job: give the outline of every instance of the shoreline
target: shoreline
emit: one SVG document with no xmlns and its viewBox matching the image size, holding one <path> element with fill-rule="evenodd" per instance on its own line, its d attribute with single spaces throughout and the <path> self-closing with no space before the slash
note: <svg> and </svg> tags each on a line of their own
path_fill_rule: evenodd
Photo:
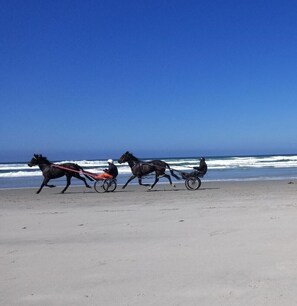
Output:
<svg viewBox="0 0 297 306">
<path fill-rule="evenodd" d="M 294 181 L 297 181 L 297 177 L 271 177 L 269 178 L 256 178 L 234 179 L 203 179 L 201 180 L 202 184 L 215 183 L 236 183 L 238 182 L 245 183 L 252 182 L 250 183 L 257 182 L 261 182 L 278 181 L 282 182 L 284 181 L 288 181 L 288 183 L 294 183 Z M 14 187 L 0 187 L 0 191 L 11 190 L 33 189 L 37 189 L 41 186 L 40 185 L 36 186 Z M 84 188 L 84 184 L 77 184 L 73 183 L 68 187 L 71 188 Z M 170 186 L 168 182 L 164 181 L 159 181 L 154 188 L 155 189 L 159 187 L 157 186 L 164 185 L 168 185 Z M 184 180 L 181 179 L 180 181 L 174 180 L 173 183 L 177 186 L 184 185 Z M 134 182 L 130 182 L 128 186 L 132 186 L 137 187 L 144 188 L 146 187 L 141 187 L 136 181 Z M 61 182 L 58 183 L 55 188 L 61 188 L 65 187 L 65 184 L 61 184 Z M 124 184 L 125 183 L 118 183 L 117 186 L 118 186 L 116 190 L 120 189 Z M 92 188 L 93 190 L 93 182 L 88 182 Z M 45 186 L 43 189 L 43 191 L 50 188 Z M 55 180 L 51 180 L 52 183 L 55 183 Z M 40 183 L 41 185 L 42 180 L 41 178 Z"/>
<path fill-rule="evenodd" d="M 208 171 L 202 181 L 237 181 L 262 180 L 297 179 L 297 155 L 286 154 L 278 155 L 237 156 L 219 156 L 207 157 Z M 30 168 L 26 163 L 19 163 L 17 162 L 10 165 L 0 163 L 0 189 L 26 187 L 39 187 L 43 179 L 41 171 L 38 166 Z M 170 158 L 162 157 L 161 159 L 168 163 L 178 176 L 179 171 L 191 172 L 194 166 L 197 166 L 198 158 L 182 157 Z M 106 160 L 95 159 L 97 160 L 77 160 L 71 161 L 80 165 L 87 171 L 98 173 L 102 172 L 106 165 Z M 118 184 L 124 184 L 132 174 L 128 163 L 120 164 L 116 163 L 119 173 L 118 180 Z M 51 183 L 61 186 L 65 185 L 66 177 L 52 180 Z M 82 182 L 74 178 L 72 180 L 72 186 L 76 185 L 79 186 Z M 152 182 L 153 175 L 143 178 L 147 182 Z M 162 178 L 158 184 L 163 183 L 167 183 L 166 179 Z M 70 161 L 64 161 L 59 161 L 59 163 Z"/>
<path fill-rule="evenodd" d="M 112 193 L 97 194 L 94 190 L 72 186 L 63 194 L 59 194 L 61 187 L 43 189 L 37 196 L 33 188 L 0 190 L 0 250 L 1 262 L 0 305 L 23 306 L 102 305 L 106 306 L 131 305 L 135 306 L 170 305 L 196 306 L 201 305 L 273 305 L 273 306 L 297 304 L 296 252 L 297 212 L 297 186 L 289 181 L 266 181 L 254 182 L 203 182 L 199 190 L 190 192 L 180 183 L 175 190 L 167 184 L 157 185 L 152 191 L 146 192 L 147 187 L 128 185 L 126 190 L 118 189 Z"/>
</svg>

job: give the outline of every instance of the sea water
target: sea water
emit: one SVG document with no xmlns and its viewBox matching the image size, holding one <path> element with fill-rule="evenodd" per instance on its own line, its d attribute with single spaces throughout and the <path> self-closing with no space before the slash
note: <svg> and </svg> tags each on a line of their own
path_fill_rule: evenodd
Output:
<svg viewBox="0 0 297 306">
<path fill-rule="evenodd" d="M 266 155 L 264 156 L 218 156 L 206 157 L 206 161 L 208 166 L 208 171 L 202 180 L 205 181 L 235 181 L 258 180 L 268 180 L 285 179 L 292 180 L 297 179 L 297 155 Z M 41 171 L 37 166 L 30 168 L 26 162 L 14 162 L 12 163 L 0 163 L 0 189 L 9 188 L 14 188 L 39 187 L 43 179 Z M 171 168 L 177 171 L 177 175 L 181 171 L 188 172 L 192 171 L 194 166 L 198 166 L 199 162 L 198 158 L 188 157 L 178 157 L 176 158 L 153 158 L 162 160 L 169 164 Z M 107 166 L 106 160 L 97 159 L 99 160 L 76 160 L 52 161 L 58 164 L 62 163 L 71 162 L 76 163 L 84 168 L 84 170 L 95 173 L 102 173 Z M 118 164 L 115 160 L 115 165 L 118 167 L 119 173 L 117 180 L 120 185 L 125 183 L 131 175 L 131 171 L 127 163 L 123 164 Z M 51 181 L 51 183 L 60 186 L 65 186 L 66 182 L 65 176 Z M 83 185 L 83 182 L 73 177 L 71 185 Z M 152 182 L 154 177 L 152 175 L 145 178 L 142 182 L 147 183 Z M 159 182 L 168 183 L 167 178 L 161 178 Z M 138 184 L 137 178 L 130 183 Z M 147 162 L 152 159 L 142 159 Z M 177 179 L 172 178 L 174 182 Z"/>
</svg>

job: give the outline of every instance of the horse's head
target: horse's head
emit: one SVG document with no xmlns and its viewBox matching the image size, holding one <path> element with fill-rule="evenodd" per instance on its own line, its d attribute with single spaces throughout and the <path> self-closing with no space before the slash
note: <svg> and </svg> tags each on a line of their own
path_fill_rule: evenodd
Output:
<svg viewBox="0 0 297 306">
<path fill-rule="evenodd" d="M 33 158 L 31 160 L 28 164 L 29 167 L 37 166 L 41 164 L 48 164 L 50 163 L 46 157 L 45 157 L 40 154 L 34 154 Z"/>
<path fill-rule="evenodd" d="M 132 154 L 128 151 L 126 152 L 119 158 L 118 163 L 121 164 L 129 161 L 130 159 L 130 155 Z"/>
<path fill-rule="evenodd" d="M 133 154 L 128 151 L 126 152 L 122 155 L 118 161 L 121 164 L 127 162 L 129 163 L 131 161 L 137 162 L 140 160 L 133 155 Z"/>
</svg>

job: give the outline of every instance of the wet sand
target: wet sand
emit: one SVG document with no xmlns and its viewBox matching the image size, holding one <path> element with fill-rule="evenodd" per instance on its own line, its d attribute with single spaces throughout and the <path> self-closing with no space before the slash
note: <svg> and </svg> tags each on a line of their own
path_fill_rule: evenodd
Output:
<svg viewBox="0 0 297 306">
<path fill-rule="evenodd" d="M 174 190 L 166 185 L 157 185 L 154 191 L 146 192 L 146 188 L 129 186 L 123 191 L 119 188 L 113 193 L 98 194 L 91 190 L 80 187 L 72 187 L 64 194 L 59 193 L 63 188 L 45 189 L 37 196 L 34 189 L 0 190 L 0 305 L 63 305 L 144 306 L 183 305 L 293 305 L 297 303 L 297 182 L 281 181 L 264 181 L 260 182 L 203 182 L 199 191 L 189 191 L 181 184 Z"/>
</svg>

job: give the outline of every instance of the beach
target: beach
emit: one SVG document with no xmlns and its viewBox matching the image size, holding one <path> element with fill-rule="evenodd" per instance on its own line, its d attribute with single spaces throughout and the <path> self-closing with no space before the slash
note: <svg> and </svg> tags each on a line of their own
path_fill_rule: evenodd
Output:
<svg viewBox="0 0 297 306">
<path fill-rule="evenodd" d="M 288 180 L 267 180 L 247 182 L 203 182 L 198 191 L 187 191 L 182 183 L 173 188 L 166 184 L 157 184 L 153 191 L 147 192 L 145 187 L 129 186 L 123 191 L 120 185 L 115 192 L 99 194 L 83 187 L 69 187 L 65 194 L 60 194 L 62 187 L 45 188 L 37 195 L 37 188 L 0 190 L 0 305 L 62 305 L 144 306 L 151 305 L 190 306 L 205 305 L 293 305 L 297 303 L 297 221 L 297 182 Z"/>
</svg>

